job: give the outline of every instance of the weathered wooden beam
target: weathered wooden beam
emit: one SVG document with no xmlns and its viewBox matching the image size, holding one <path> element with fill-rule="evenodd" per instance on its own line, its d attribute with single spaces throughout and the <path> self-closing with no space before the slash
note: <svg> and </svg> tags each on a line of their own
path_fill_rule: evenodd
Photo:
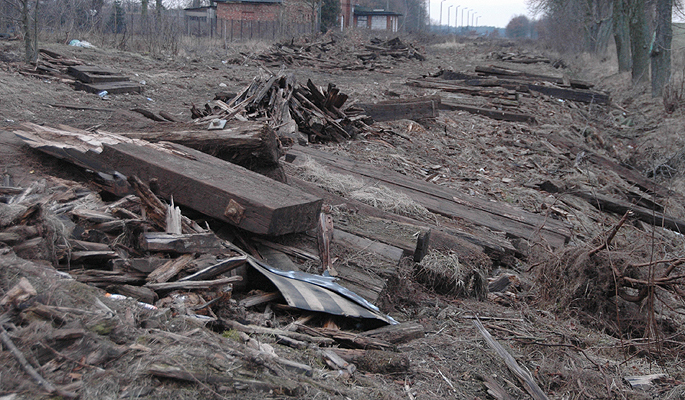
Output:
<svg viewBox="0 0 685 400">
<path fill-rule="evenodd" d="M 427 252 L 429 245 L 431 229 L 425 226 L 389 220 L 366 215 L 361 216 L 357 214 L 353 214 L 346 217 L 344 223 L 336 224 L 336 228 L 343 231 L 375 241 L 383 243 L 402 249 L 405 255 L 412 255 L 415 262 L 420 262 Z"/>
<path fill-rule="evenodd" d="M 121 75 L 116 71 L 111 69 L 103 68 L 97 66 L 77 65 L 67 67 L 67 72 L 82 82 L 87 83 L 101 83 L 106 82 L 129 81 L 128 77 Z"/>
<path fill-rule="evenodd" d="M 449 222 L 444 222 L 442 226 L 427 224 L 408 217 L 383 211 L 379 209 L 353 199 L 345 198 L 329 192 L 311 183 L 302 180 L 290 174 L 288 178 L 289 184 L 313 195 L 322 198 L 328 204 L 334 205 L 345 204 L 361 216 L 371 216 L 376 218 L 419 226 L 425 226 L 431 229 L 430 249 L 457 251 L 460 261 L 479 266 L 484 259 L 488 257 L 503 265 L 508 265 L 508 260 L 513 261 L 512 256 L 518 252 L 509 241 L 493 234 L 487 235 L 483 234 L 479 236 L 460 230 L 455 226 L 449 225 Z"/>
<path fill-rule="evenodd" d="M 163 146 L 142 141 L 137 141 L 114 134 L 92 133 L 85 131 L 73 132 L 43 127 L 33 124 L 23 125 L 32 131 L 16 131 L 31 146 L 45 152 L 97 171 L 108 173 L 115 171 L 127 176 L 137 176 L 147 183 L 155 179 L 158 189 L 157 194 L 169 200 L 173 196 L 175 202 L 248 231 L 259 234 L 276 235 L 305 231 L 315 226 L 321 206 L 320 199 L 236 165 L 187 147 L 169 143 Z"/>
<path fill-rule="evenodd" d="M 536 123 L 535 117 L 528 114 L 517 113 L 498 110 L 488 109 L 459 104 L 455 102 L 447 100 L 443 100 L 440 108 L 451 110 L 459 110 L 468 112 L 474 114 L 485 116 L 497 120 L 516 122 Z"/>
<path fill-rule="evenodd" d="M 91 93 L 99 93 L 106 90 L 109 94 L 138 93 L 142 93 L 144 87 L 138 83 L 127 81 L 106 82 L 100 83 L 85 83 L 77 81 L 73 84 L 77 90 L 82 90 Z"/>
<path fill-rule="evenodd" d="M 594 206 L 599 210 L 612 212 L 621 215 L 630 211 L 640 220 L 654 226 L 666 228 L 682 234 L 685 233 L 685 221 L 674 218 L 663 214 L 631 203 L 627 201 L 613 198 L 599 194 L 587 192 L 573 192 L 573 194 L 584 199 Z"/>
<path fill-rule="evenodd" d="M 409 99 L 396 100 L 379 102 L 374 104 L 370 103 L 363 103 L 355 105 L 364 110 L 372 118 L 376 121 L 388 121 L 402 119 L 416 120 L 426 118 L 433 118 L 438 117 L 440 111 L 438 111 L 441 100 L 439 96 L 430 96 L 426 97 L 420 97 Z"/>
<path fill-rule="evenodd" d="M 585 158 L 594 164 L 602 168 L 612 170 L 628 182 L 635 185 L 647 193 L 651 193 L 662 198 L 677 197 L 681 198 L 683 196 L 672 190 L 657 183 L 641 174 L 636 170 L 620 164 L 613 160 L 595 153 L 591 151 L 587 148 L 557 134 L 551 134 L 547 136 L 547 141 L 555 146 L 567 149 L 575 156 L 581 152 L 585 153 Z"/>
<path fill-rule="evenodd" d="M 437 89 L 447 92 L 467 94 L 474 96 L 491 97 L 501 98 L 511 100 L 517 100 L 517 95 L 516 91 L 507 89 L 494 87 L 486 89 L 477 87 L 456 84 L 449 81 L 437 82 L 429 80 L 425 80 L 409 79 L 406 84 L 410 86 Z"/>
<path fill-rule="evenodd" d="M 573 79 L 566 79 L 562 77 L 528 73 L 523 71 L 516 70 L 498 67 L 492 65 L 488 66 L 478 66 L 475 68 L 475 72 L 487 75 L 502 76 L 513 79 L 545 81 L 580 89 L 588 89 L 593 88 L 594 84 L 584 81 Z M 443 79 L 450 79 L 448 76 Z"/>
<path fill-rule="evenodd" d="M 308 147 L 294 146 L 289 153 L 302 158 L 308 157 L 326 166 L 332 171 L 356 175 L 367 181 L 381 182 L 392 190 L 408 194 L 412 199 L 432 212 L 446 216 L 459 218 L 479 226 L 484 226 L 496 231 L 504 232 L 509 236 L 531 241 L 543 240 L 554 248 L 562 247 L 570 238 L 570 229 L 563 223 L 547 218 L 543 215 L 534 214 L 501 202 L 493 202 L 489 200 L 467 195 L 436 185 L 352 160 Z"/>
<path fill-rule="evenodd" d="M 527 85 L 530 90 L 561 99 L 596 104 L 605 105 L 610 102 L 610 96 L 606 94 L 595 91 L 548 86 L 533 84 L 532 83 Z"/>
<path fill-rule="evenodd" d="M 145 131 L 120 133 L 121 135 L 134 139 L 140 139 L 155 143 L 162 141 L 172 142 L 186 146 L 248 168 L 252 165 L 277 165 L 279 159 L 282 154 L 274 131 L 266 124 L 262 122 L 246 121 L 230 121 L 223 130 L 182 130 L 155 132 Z"/>
<path fill-rule="evenodd" d="M 397 264 L 404 255 L 404 251 L 397 247 L 374 241 L 340 230 L 335 230 L 334 235 L 334 242 L 348 246 L 358 250 L 361 250 L 377 254 L 395 262 Z"/>
</svg>

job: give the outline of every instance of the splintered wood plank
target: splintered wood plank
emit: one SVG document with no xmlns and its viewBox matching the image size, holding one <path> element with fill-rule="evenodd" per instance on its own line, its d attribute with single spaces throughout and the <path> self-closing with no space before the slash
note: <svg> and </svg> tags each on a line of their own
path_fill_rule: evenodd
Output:
<svg viewBox="0 0 685 400">
<path fill-rule="evenodd" d="M 140 244 L 142 249 L 153 252 L 195 253 L 218 252 L 223 249 L 220 239 L 212 233 L 192 234 L 169 234 L 161 232 L 149 232 L 143 234 L 140 239 Z"/>
<path fill-rule="evenodd" d="M 100 132 L 95 134 L 85 131 L 72 132 L 25 123 L 24 127 L 32 131 L 16 131 L 29 145 L 40 150 L 93 170 L 108 173 L 118 172 L 127 176 L 136 176 L 146 182 L 156 180 L 159 195 L 167 199 L 173 197 L 176 204 L 186 206 L 204 214 L 257 234 L 274 235 L 302 232 L 315 226 L 322 203 L 321 199 L 246 169 L 193 149 L 180 145 L 168 143 L 161 145 Z"/>
<path fill-rule="evenodd" d="M 475 225 L 484 226 L 496 231 L 505 232 L 508 236 L 534 241 L 543 240 L 554 248 L 562 247 L 570 237 L 570 229 L 565 224 L 542 215 L 534 214 L 506 204 L 463 194 L 456 191 L 403 175 L 308 147 L 294 146 L 289 153 L 301 158 L 309 157 L 326 166 L 331 170 L 341 173 L 357 175 L 368 181 L 381 182 L 389 188 L 406 194 L 418 203 L 435 213 L 464 220 Z"/>
<path fill-rule="evenodd" d="M 367 103 L 356 105 L 364 110 L 368 115 L 376 121 L 388 121 L 402 119 L 408 119 L 413 120 L 438 117 L 439 112 L 438 110 L 441 100 L 439 96 L 432 96 L 428 97 L 422 97 L 409 99 L 386 101 L 373 104 Z"/>
</svg>

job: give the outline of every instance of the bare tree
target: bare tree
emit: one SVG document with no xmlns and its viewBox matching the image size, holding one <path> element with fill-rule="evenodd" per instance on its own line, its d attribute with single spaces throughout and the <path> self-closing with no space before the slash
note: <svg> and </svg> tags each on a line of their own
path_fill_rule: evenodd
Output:
<svg viewBox="0 0 685 400">
<path fill-rule="evenodd" d="M 14 21 L 13 25 L 19 25 L 20 30 L 24 40 L 25 56 L 25 62 L 30 63 L 36 62 L 38 55 L 38 26 L 37 22 L 38 8 L 39 0 L 1 0 L 10 14 L 3 17 L 10 21 Z"/>
<path fill-rule="evenodd" d="M 626 72 L 631 70 L 632 64 L 630 50 L 630 40 L 629 19 L 628 6 L 626 3 L 627 0 L 614 0 L 613 5 L 613 30 L 618 62 L 618 67 L 620 72 Z"/>
<path fill-rule="evenodd" d="M 529 4 L 533 10 L 542 15 L 541 21 L 545 25 L 542 30 L 546 35 L 543 39 L 561 51 L 585 51 L 596 53 L 605 51 L 611 36 L 611 20 L 612 0 L 530 0 Z"/>
</svg>

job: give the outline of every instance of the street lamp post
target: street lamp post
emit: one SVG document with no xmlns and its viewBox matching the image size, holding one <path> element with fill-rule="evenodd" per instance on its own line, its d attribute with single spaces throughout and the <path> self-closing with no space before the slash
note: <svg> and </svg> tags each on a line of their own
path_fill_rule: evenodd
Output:
<svg viewBox="0 0 685 400">
<path fill-rule="evenodd" d="M 460 6 L 458 5 L 456 6 L 455 17 L 455 33 L 457 33 L 458 29 L 459 23 L 458 19 L 459 11 Z"/>
<path fill-rule="evenodd" d="M 447 0 L 441 0 L 440 7 L 439 22 L 440 30 L 442 26 L 442 17 L 443 3 Z"/>
<path fill-rule="evenodd" d="M 471 12 L 473 12 L 473 10 L 468 10 L 467 13 L 466 25 L 467 31 L 468 33 L 468 29 L 470 25 L 470 22 Z"/>
<path fill-rule="evenodd" d="M 464 14 L 468 9 L 469 8 L 466 8 L 462 9 L 462 16 L 461 20 L 462 24 L 461 23 L 462 27 L 462 31 L 463 30 L 465 25 L 464 24 Z"/>
<path fill-rule="evenodd" d="M 475 12 L 474 12 L 471 17 L 472 17 L 471 24 L 472 27 L 475 23 L 475 17 L 477 13 Z"/>
<path fill-rule="evenodd" d="M 448 35 L 450 32 L 450 15 L 451 9 L 453 6 L 454 5 L 450 5 L 448 8 L 447 17 L 447 29 Z"/>
</svg>

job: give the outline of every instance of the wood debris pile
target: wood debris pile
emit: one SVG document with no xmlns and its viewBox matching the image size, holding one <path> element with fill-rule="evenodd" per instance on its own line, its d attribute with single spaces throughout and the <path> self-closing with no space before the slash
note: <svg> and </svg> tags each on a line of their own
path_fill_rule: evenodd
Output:
<svg viewBox="0 0 685 400">
<path fill-rule="evenodd" d="M 351 330 L 360 323 L 322 313 L 301 312 L 295 323 L 289 316 L 298 311 L 283 300 L 289 292 L 280 292 L 247 272 L 249 268 L 263 269 L 262 257 L 251 244 L 252 255 L 182 215 L 174 204 L 165 204 L 138 177 L 130 177 L 128 181 L 136 193 L 106 204 L 95 193 L 73 182 L 55 179 L 33 183 L 28 189 L 2 187 L 5 203 L 0 203 L 0 240 L 3 249 L 0 255 L 6 277 L 15 283 L 2 299 L 3 325 L 15 324 L 8 334 L 2 327 L 3 343 L 18 359 L 30 346 L 40 365 L 53 365 L 36 374 L 25 360 L 20 362 L 47 392 L 69 398 L 99 385 L 82 374 L 67 373 L 78 367 L 104 372 L 133 355 L 140 361 L 132 370 L 134 380 L 148 376 L 223 386 L 222 391 L 232 393 L 268 391 L 291 396 L 302 396 L 306 382 L 351 378 L 358 366 L 367 373 L 406 373 L 410 364 L 406 356 L 393 351 L 395 345 L 423 336 L 425 328 L 414 322 L 371 329 L 385 323 L 369 323 L 365 333 Z M 42 323 L 41 332 L 18 341 L 24 327 L 32 323 Z M 292 349 L 308 349 L 315 358 L 292 355 Z M 22 259 L 47 260 L 56 268 L 29 262 Z M 50 285 L 51 296 L 37 296 L 37 292 Z M 204 326 L 226 334 L 222 337 L 196 327 Z M 230 375 L 213 372 L 218 366 L 231 371 Z M 73 280 L 103 289 L 97 291 L 77 284 Z M 228 356 L 214 360 L 218 351 Z M 233 285 L 241 291 L 236 300 Z M 176 326 L 189 326 L 185 331 Z"/>
<path fill-rule="evenodd" d="M 258 77 L 249 85 L 227 102 L 217 99 L 205 105 L 202 110 L 193 105 L 191 112 L 195 124 L 199 125 L 210 124 L 208 129 L 213 129 L 212 123 L 220 123 L 225 126 L 225 122 L 234 119 L 245 121 L 267 121 L 277 133 L 279 137 L 289 137 L 299 141 L 303 139 L 313 142 L 342 142 L 355 137 L 359 134 L 370 129 L 366 122 L 372 123 L 368 116 L 363 114 L 363 110 L 352 108 L 343 108 L 348 96 L 333 84 L 322 90 L 309 79 L 305 85 L 298 85 L 293 76 L 280 74 L 267 79 Z M 298 132 L 304 134 L 303 138 Z"/>
<path fill-rule="evenodd" d="M 536 107 L 526 107 L 521 97 L 534 98 L 544 96 L 569 102 L 570 105 L 575 102 L 596 105 L 607 105 L 610 101 L 609 94 L 592 89 L 593 83 L 561 77 L 526 73 L 522 71 L 490 65 L 491 66 L 477 66 L 474 72 L 458 72 L 442 70 L 435 74 L 419 79 L 408 79 L 407 84 L 412 86 L 439 90 L 444 93 L 441 97 L 441 108 L 449 110 L 461 110 L 499 120 L 518 122 L 536 123 Z"/>
<path fill-rule="evenodd" d="M 60 79 L 64 83 L 72 84 L 76 90 L 82 90 L 92 93 L 102 93 L 103 97 L 109 94 L 134 93 L 140 93 L 144 90 L 142 85 L 131 81 L 117 71 L 110 69 L 92 65 L 87 65 L 81 60 L 74 58 L 68 58 L 58 53 L 45 49 L 40 49 L 38 59 L 32 68 L 21 70 L 20 73 L 42 78 L 48 76 Z"/>
<path fill-rule="evenodd" d="M 25 68 L 19 72 L 25 75 L 29 75 L 43 78 L 49 76 L 57 78 L 62 80 L 66 83 L 74 83 L 74 77 L 68 74 L 68 68 L 76 66 L 80 66 L 84 64 L 81 60 L 74 58 L 68 58 L 63 56 L 58 53 L 45 49 L 40 49 L 38 58 L 35 64 L 31 67 Z"/>
<path fill-rule="evenodd" d="M 332 68 L 344 70 L 381 70 L 390 68 L 398 62 L 406 60 L 412 60 L 425 61 L 424 53 L 410 43 L 404 42 L 398 37 L 388 40 L 373 38 L 367 43 L 357 42 L 340 38 L 333 35 L 326 35 L 322 40 L 311 43 L 305 38 L 275 44 L 269 52 L 258 55 L 256 59 L 263 62 L 268 66 L 279 67 L 284 64 L 294 66 L 305 65 L 309 67 L 315 66 L 328 69 Z"/>
</svg>

